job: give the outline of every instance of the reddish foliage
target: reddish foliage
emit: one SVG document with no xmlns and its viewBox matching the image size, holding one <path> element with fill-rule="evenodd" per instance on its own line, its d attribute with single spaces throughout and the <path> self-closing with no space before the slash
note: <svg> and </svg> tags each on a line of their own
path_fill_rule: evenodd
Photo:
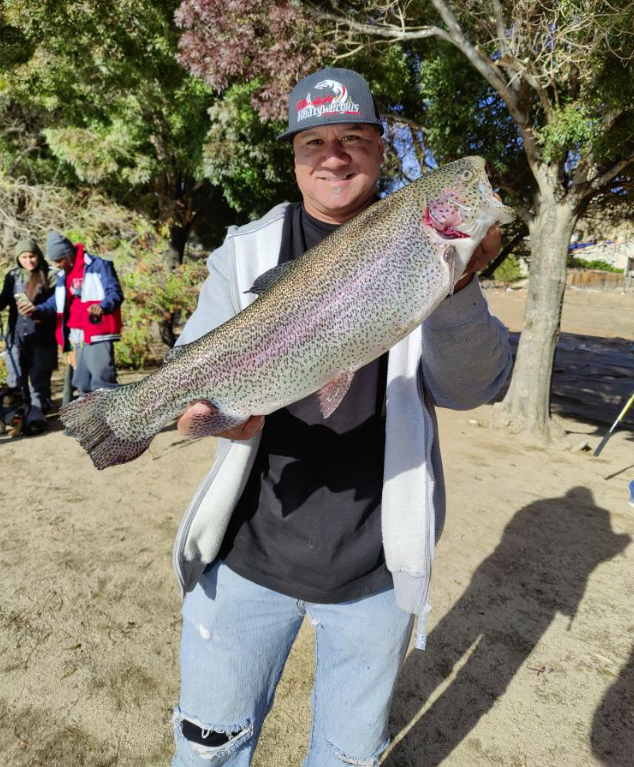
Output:
<svg viewBox="0 0 634 767">
<path fill-rule="evenodd" d="M 302 77 L 320 67 L 332 50 L 331 44 L 327 42 L 314 21 L 298 8 L 297 4 L 288 0 L 184 0 L 176 14 L 176 24 L 184 30 L 180 40 L 178 59 L 192 74 L 203 78 L 215 91 L 221 91 L 234 84 L 256 81 L 263 83 L 252 95 L 252 103 L 262 120 L 285 118 L 288 94 L 293 85 Z"/>
</svg>

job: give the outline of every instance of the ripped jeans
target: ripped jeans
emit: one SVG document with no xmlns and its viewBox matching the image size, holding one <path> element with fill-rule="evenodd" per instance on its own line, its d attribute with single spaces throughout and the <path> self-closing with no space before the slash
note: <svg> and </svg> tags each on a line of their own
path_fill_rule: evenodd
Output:
<svg viewBox="0 0 634 767">
<path fill-rule="evenodd" d="M 340 767 L 347 765 L 374 767 L 388 744 L 387 731 L 388 714 L 397 676 L 404 659 L 414 619 L 396 606 L 392 590 L 341 604 L 306 603 L 247 581 L 220 562 L 207 569 L 197 587 L 184 599 L 181 653 L 181 699 L 174 715 L 176 750 L 173 767 L 248 767 L 251 763 L 264 720 L 272 705 L 275 689 L 305 614 L 315 628 L 316 669 L 312 697 L 312 726 L 309 750 L 303 767 Z"/>
</svg>

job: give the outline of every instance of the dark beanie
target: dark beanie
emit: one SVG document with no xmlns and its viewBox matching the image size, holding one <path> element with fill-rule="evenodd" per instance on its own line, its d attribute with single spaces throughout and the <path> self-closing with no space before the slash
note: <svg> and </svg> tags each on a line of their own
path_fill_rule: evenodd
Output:
<svg viewBox="0 0 634 767">
<path fill-rule="evenodd" d="M 24 238 L 17 243 L 14 248 L 14 254 L 17 259 L 22 253 L 29 252 L 36 254 L 41 256 L 42 254 L 38 244 L 34 239 L 28 238 Z"/>
<path fill-rule="evenodd" d="M 74 250 L 74 246 L 68 238 L 54 231 L 49 233 L 47 240 L 47 258 L 52 261 L 59 260 L 67 256 L 71 256 Z"/>
</svg>

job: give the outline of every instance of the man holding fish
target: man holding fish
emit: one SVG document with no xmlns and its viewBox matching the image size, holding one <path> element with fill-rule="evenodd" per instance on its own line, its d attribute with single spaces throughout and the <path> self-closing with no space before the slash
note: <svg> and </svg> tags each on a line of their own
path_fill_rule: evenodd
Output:
<svg viewBox="0 0 634 767">
<path fill-rule="evenodd" d="M 288 405 L 280 392 L 280 404 L 234 419 L 219 420 L 220 403 L 196 402 L 179 417 L 178 430 L 193 437 L 213 432 L 220 437 L 214 466 L 194 497 L 178 533 L 174 563 L 184 592 L 181 700 L 174 717 L 177 748 L 174 765 L 249 765 L 288 654 L 305 615 L 315 629 L 316 667 L 312 701 L 312 732 L 305 767 L 351 764 L 375 765 L 388 743 L 387 726 L 390 701 L 417 617 L 417 647 L 424 648 L 433 550 L 444 523 L 444 490 L 434 406 L 471 409 L 493 398 L 512 365 L 506 331 L 490 313 L 474 274 L 499 253 L 501 238 L 497 223 L 509 222 L 511 214 L 491 192 L 479 157 L 451 164 L 423 210 L 398 211 L 404 224 L 395 231 L 393 205 L 378 217 L 372 213 L 383 155 L 381 123 L 367 82 L 349 69 L 327 69 L 303 79 L 290 94 L 288 131 L 278 138 L 292 143 L 302 203 L 279 205 L 258 221 L 230 231 L 224 244 L 209 259 L 210 276 L 202 287 L 198 307 L 178 342 L 189 345 L 277 289 L 284 304 L 283 281 L 294 261 L 319 244 L 325 257 L 338 246 L 338 227 L 354 219 L 360 224 L 347 230 L 359 244 L 367 230 L 378 256 L 364 268 L 365 284 L 349 270 L 316 298 L 300 303 L 276 343 L 292 349 L 278 360 L 287 378 L 274 379 L 280 391 L 299 374 L 292 364 L 313 337 L 336 354 L 352 302 L 369 325 L 355 340 L 356 348 L 367 343 L 367 364 L 347 370 L 329 361 L 335 377 L 318 391 Z M 421 229 L 430 268 L 415 288 L 418 301 L 430 303 L 412 320 L 397 300 L 389 316 L 372 314 L 382 292 L 389 291 L 401 267 L 397 258 L 417 237 L 407 227 Z M 392 335 L 372 346 L 368 335 L 393 322 Z M 263 364 L 256 349 L 244 361 L 244 371 Z M 303 311 L 312 318 L 323 312 L 323 324 L 306 326 Z M 382 257 L 380 244 L 394 263 L 381 272 Z M 306 355 L 303 372 L 322 363 Z M 411 304 L 401 285 L 394 295 Z M 269 322 L 266 312 L 257 325 Z"/>
<path fill-rule="evenodd" d="M 498 254 L 500 243 L 498 224 L 509 223 L 514 215 L 491 190 L 482 157 L 466 157 L 439 168 L 378 201 L 375 194 L 383 156 L 381 123 L 367 82 L 349 69 L 327 69 L 304 78 L 291 92 L 288 128 L 278 139 L 292 142 L 302 202 L 277 206 L 257 222 L 230 230 L 224 244 L 211 255 L 197 308 L 162 366 L 142 380 L 117 389 L 100 389 L 62 408 L 60 417 L 99 469 L 136 459 L 164 425 L 180 415 L 178 429 L 189 436 L 219 435 L 215 463 L 192 500 L 178 531 L 174 554 L 176 574 L 184 594 L 181 701 L 175 712 L 176 765 L 249 765 L 287 657 L 305 615 L 315 628 L 316 656 L 311 742 L 304 767 L 329 767 L 343 763 L 373 765 L 387 745 L 387 722 L 392 692 L 417 617 L 416 647 L 424 648 L 433 552 L 444 523 L 444 487 L 434 406 L 468 409 L 490 400 L 500 388 L 512 364 L 506 331 L 491 315 L 473 273 Z"/>
</svg>

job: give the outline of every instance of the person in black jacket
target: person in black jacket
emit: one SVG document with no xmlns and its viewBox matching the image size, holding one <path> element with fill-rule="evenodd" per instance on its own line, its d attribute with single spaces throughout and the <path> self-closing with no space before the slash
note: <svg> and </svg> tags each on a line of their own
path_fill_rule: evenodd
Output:
<svg viewBox="0 0 634 767">
<path fill-rule="evenodd" d="M 27 405 L 25 419 L 26 430 L 41 431 L 46 425 L 44 415 L 51 410 L 51 375 L 57 364 L 57 345 L 55 337 L 55 317 L 36 320 L 27 315 L 34 305 L 41 304 L 53 294 L 55 286 L 55 274 L 50 270 L 41 250 L 35 240 L 25 239 L 17 243 L 14 252 L 17 264 L 5 276 L 0 299 L 0 311 L 9 308 L 8 332 L 6 337 L 7 353 L 7 382 L 9 387 L 20 389 Z"/>
</svg>

